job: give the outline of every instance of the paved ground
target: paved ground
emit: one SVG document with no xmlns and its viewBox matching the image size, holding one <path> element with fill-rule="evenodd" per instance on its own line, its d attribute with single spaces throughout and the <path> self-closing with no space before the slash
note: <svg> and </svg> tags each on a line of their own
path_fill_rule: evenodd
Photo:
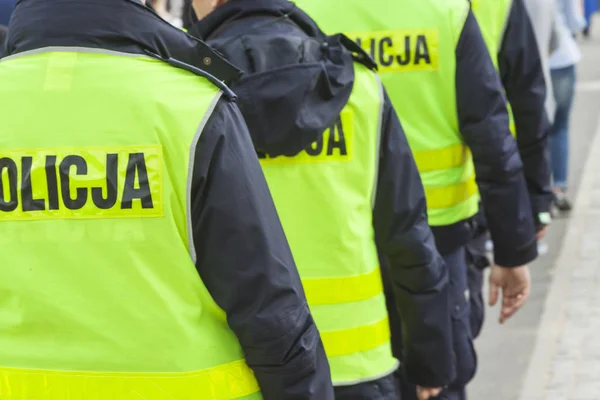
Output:
<svg viewBox="0 0 600 400">
<path fill-rule="evenodd" d="M 598 131 L 600 112 L 600 29 L 593 38 L 582 44 L 584 59 L 579 67 L 579 85 L 573 113 L 571 144 L 571 198 L 577 197 L 577 209 L 570 217 L 555 221 L 546 242 L 550 247 L 550 252 L 532 266 L 533 288 L 531 301 L 513 320 L 501 327 L 497 322 L 498 309 L 488 310 L 488 316 L 483 333 L 476 343 L 479 354 L 479 372 L 469 389 L 470 400 L 600 400 L 600 131 Z M 584 168 L 591 151 L 589 167 Z M 583 174 L 584 169 L 590 173 Z"/>
</svg>

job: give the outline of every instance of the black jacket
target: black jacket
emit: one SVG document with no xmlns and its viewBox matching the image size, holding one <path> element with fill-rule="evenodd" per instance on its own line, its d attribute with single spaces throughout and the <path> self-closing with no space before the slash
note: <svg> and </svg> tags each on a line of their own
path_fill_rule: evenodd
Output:
<svg viewBox="0 0 600 400">
<path fill-rule="evenodd" d="M 319 335 L 306 303 L 301 283 L 243 119 L 229 91 L 221 82 L 237 77 L 239 72 L 205 45 L 168 24 L 142 5 L 131 0 L 64 0 L 59 2 L 42 0 L 21 0 L 13 14 L 7 45 L 8 55 L 54 46 L 97 48 L 134 54 L 150 54 L 174 65 L 208 77 L 226 93 L 209 119 L 197 145 L 192 177 L 191 220 L 199 274 L 215 301 L 226 312 L 229 324 L 239 339 L 249 366 L 253 369 L 265 399 L 334 399 L 329 368 Z M 210 57 L 210 67 L 204 64 L 205 57 Z"/>
<path fill-rule="evenodd" d="M 507 99 L 511 105 L 516 125 L 518 147 L 524 166 L 524 173 L 526 178 L 535 218 L 541 212 L 549 212 L 552 199 L 551 180 L 551 175 L 548 146 L 548 136 L 551 125 L 548 120 L 545 110 L 546 89 L 544 75 L 536 38 L 523 0 L 513 0 L 499 54 L 491 56 L 497 56 L 501 79 L 506 92 Z"/>
<path fill-rule="evenodd" d="M 516 137 L 532 208 L 533 217 L 538 231 L 544 224 L 539 220 L 540 213 L 549 212 L 552 200 L 551 175 L 548 145 L 548 137 L 551 126 L 548 120 L 545 109 L 546 87 L 537 41 L 523 0 L 513 0 L 506 22 L 504 35 L 498 54 L 491 54 L 492 57 L 497 57 L 500 76 L 507 98 L 512 108 L 517 133 Z M 468 245 L 469 260 L 482 267 L 489 265 L 487 258 L 476 246 L 481 240 L 475 239 L 475 247 Z M 477 228 L 474 235 L 486 233 L 487 222 L 482 211 L 474 221 Z"/>
<path fill-rule="evenodd" d="M 523 171 L 523 166 L 517 145 L 509 130 L 509 123 L 504 92 L 474 15 L 470 12 L 463 27 L 456 50 L 456 100 L 460 131 L 473 156 L 477 181 L 480 191 L 485 214 L 494 245 L 494 259 L 497 264 L 506 267 L 518 266 L 529 263 L 537 257 L 537 245 L 531 204 Z M 446 227 L 435 228 L 436 240 L 440 246 L 451 246 L 442 252 L 449 252 L 468 241 L 471 227 L 471 223 L 461 223 Z"/>
<path fill-rule="evenodd" d="M 470 11 L 464 25 L 455 51 L 456 63 L 455 85 L 456 89 L 456 105 L 460 133 L 473 155 L 477 181 L 491 234 L 495 244 L 495 260 L 499 265 L 507 267 L 518 266 L 528 263 L 537 257 L 537 249 L 531 203 L 517 144 L 510 134 L 504 91 L 474 16 Z M 449 254 L 468 243 L 473 232 L 472 220 L 465 220 L 449 226 L 433 228 L 438 250 L 443 254 Z M 367 8 L 363 10 L 365 19 L 376 18 L 380 10 Z M 245 0 L 230 0 L 228 9 L 240 8 Z M 340 10 L 344 10 L 344 0 L 326 0 L 339 5 Z"/>
<path fill-rule="evenodd" d="M 247 74 L 232 87 L 239 97 L 239 102 L 257 150 L 272 155 L 295 155 L 319 138 L 330 124 L 336 120 L 347 102 L 353 87 L 354 71 L 352 55 L 347 46 L 355 49 L 355 58 L 368 65 L 372 65 L 370 59 L 351 42 L 341 36 L 326 37 L 309 17 L 286 0 L 231 0 L 191 28 L 190 32 L 206 40 Z M 405 365 L 412 382 L 427 386 L 441 386 L 451 382 L 455 375 L 448 304 L 447 271 L 435 248 L 434 240 L 427 223 L 426 206 L 423 187 L 408 144 L 398 119 L 386 94 L 384 109 L 379 173 L 373 217 L 377 245 L 389 260 L 389 270 L 405 325 Z"/>
</svg>

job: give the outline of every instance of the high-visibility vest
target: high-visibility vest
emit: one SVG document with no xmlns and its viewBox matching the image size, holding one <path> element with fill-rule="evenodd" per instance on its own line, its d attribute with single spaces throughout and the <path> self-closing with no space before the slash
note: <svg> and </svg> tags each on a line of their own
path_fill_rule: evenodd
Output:
<svg viewBox="0 0 600 400">
<path fill-rule="evenodd" d="M 502 43 L 512 4 L 512 0 L 471 0 L 472 9 L 479 25 L 487 47 L 495 67 L 498 72 L 499 70 L 498 58 Z M 507 106 L 509 112 L 511 133 L 515 136 L 516 130 L 512 110 L 509 103 Z"/>
<path fill-rule="evenodd" d="M 343 32 L 362 46 L 378 64 L 381 78 L 401 121 L 418 165 L 426 192 L 430 225 L 436 226 L 449 225 L 471 217 L 477 212 L 479 198 L 471 155 L 460 134 L 456 105 L 455 75 L 456 67 L 455 50 L 469 10 L 469 3 L 464 0 L 397 0 L 341 0 L 337 1 L 309 0 L 298 0 L 297 4 L 311 16 L 327 33 Z"/>
<path fill-rule="evenodd" d="M 251 370 L 246 365 L 240 344 L 197 273 L 190 224 L 190 177 L 195 145 L 222 92 L 204 78 L 146 57 L 80 48 L 76 50 L 44 49 L 10 57 L 0 62 L 2 108 L 0 112 L 0 228 L 2 263 L 0 274 L 0 399 L 6 400 L 124 400 L 261 399 L 259 388 Z"/>
<path fill-rule="evenodd" d="M 391 351 L 389 326 L 373 230 L 372 211 L 377 180 L 381 123 L 383 104 L 383 89 L 375 73 L 357 63 L 353 91 L 337 122 L 327 129 L 322 138 L 294 157 L 260 155 L 264 171 L 302 280 L 310 308 L 320 332 L 329 361 L 334 385 L 347 385 L 374 380 L 394 372 L 398 364 Z"/>
</svg>

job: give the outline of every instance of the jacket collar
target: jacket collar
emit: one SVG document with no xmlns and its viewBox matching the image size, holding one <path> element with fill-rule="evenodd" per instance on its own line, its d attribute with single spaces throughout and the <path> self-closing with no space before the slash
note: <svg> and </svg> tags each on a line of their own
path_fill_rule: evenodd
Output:
<svg viewBox="0 0 600 400">
<path fill-rule="evenodd" d="M 313 20 L 293 3 L 286 0 L 231 0 L 219 7 L 199 22 L 197 22 L 191 27 L 190 32 L 195 35 L 203 39 L 207 39 L 212 35 L 220 28 L 225 25 L 244 18 L 255 16 L 272 16 L 274 17 L 287 16 L 301 29 L 310 37 L 321 38 L 325 36 Z"/>
<path fill-rule="evenodd" d="M 142 4 L 136 0 L 64 0 L 59 2 L 43 0 L 19 0 L 12 17 L 6 44 L 7 56 L 48 47 L 77 47 L 96 48 L 135 54 L 146 54 L 187 69 L 220 81 L 228 83 L 240 77 L 241 73 L 207 45 L 199 40 L 172 26 Z"/>
<path fill-rule="evenodd" d="M 188 22 L 186 26 L 190 33 L 196 37 L 207 40 L 216 34 L 225 26 L 246 18 L 260 16 L 287 17 L 309 36 L 325 42 L 331 40 L 321 30 L 314 20 L 292 2 L 285 0 L 230 0 L 200 21 L 198 21 L 190 5 L 184 18 Z M 362 48 L 342 34 L 337 34 L 333 40 L 339 40 L 342 45 L 353 54 L 354 60 L 373 70 L 377 70 L 377 65 Z"/>
</svg>

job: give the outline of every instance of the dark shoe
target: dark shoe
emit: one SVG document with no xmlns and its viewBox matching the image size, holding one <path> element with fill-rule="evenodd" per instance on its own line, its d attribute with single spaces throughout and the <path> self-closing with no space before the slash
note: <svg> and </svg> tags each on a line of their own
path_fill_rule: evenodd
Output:
<svg viewBox="0 0 600 400">
<path fill-rule="evenodd" d="M 590 34 L 590 29 L 589 25 L 585 27 L 583 31 L 583 35 L 586 39 L 589 38 Z"/>
<path fill-rule="evenodd" d="M 554 203 L 557 208 L 561 211 L 563 212 L 567 212 L 572 210 L 572 205 L 565 192 L 561 191 L 556 191 L 558 192 L 554 192 Z"/>
</svg>

